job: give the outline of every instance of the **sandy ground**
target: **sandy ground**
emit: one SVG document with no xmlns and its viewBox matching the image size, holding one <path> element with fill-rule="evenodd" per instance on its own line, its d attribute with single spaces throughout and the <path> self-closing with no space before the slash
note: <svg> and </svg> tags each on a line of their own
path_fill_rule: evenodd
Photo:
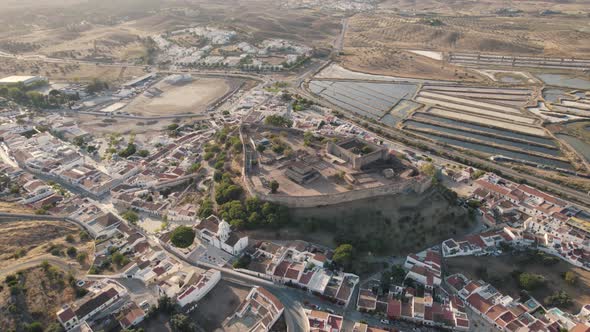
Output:
<svg viewBox="0 0 590 332">
<path fill-rule="evenodd" d="M 162 81 L 153 86 L 164 91 L 161 95 L 153 97 L 149 97 L 141 95 L 132 101 L 128 106 L 120 111 L 143 116 L 173 115 L 175 114 L 198 113 L 206 112 L 207 106 L 230 91 L 230 83 L 228 80 L 213 78 L 197 78 L 193 82 L 182 85 L 171 85 Z"/>
<path fill-rule="evenodd" d="M 48 254 L 48 248 L 52 245 L 65 249 L 71 246 L 75 247 L 80 252 L 86 252 L 90 258 L 93 254 L 94 247 L 92 241 L 81 242 L 79 238 L 80 229 L 75 226 L 64 222 L 44 221 L 18 221 L 16 222 L 9 222 L 0 224 L 0 268 L 34 259 Z M 24 249 L 24 256 L 15 259 L 14 255 L 19 249 Z M 68 235 L 72 235 L 76 241 L 69 243 L 64 239 Z"/>
<path fill-rule="evenodd" d="M 540 274 L 544 276 L 546 280 L 546 286 L 533 291 L 530 294 L 538 300 L 542 302 L 546 296 L 550 295 L 557 291 L 562 290 L 566 291 L 573 300 L 574 304 L 570 307 L 564 309 L 571 313 L 578 313 L 580 308 L 585 304 L 590 303 L 590 272 L 573 266 L 565 262 L 560 260 L 558 264 L 549 267 L 540 263 L 534 262 L 523 262 L 523 257 L 507 255 L 497 257 L 490 256 L 478 257 L 462 257 L 447 259 L 446 262 L 448 275 L 460 272 L 470 278 L 477 279 L 482 277 L 476 274 L 477 268 L 486 268 L 488 276 L 486 281 L 490 282 L 489 278 L 497 278 L 498 282 L 491 284 L 500 291 L 510 295 L 515 298 L 519 297 L 519 288 L 517 283 L 510 274 L 516 270 L 533 273 Z M 563 279 L 562 274 L 567 271 L 573 271 L 578 277 L 578 281 L 576 285 L 568 285 Z"/>
<path fill-rule="evenodd" d="M 233 314 L 241 302 L 245 299 L 251 288 L 235 285 L 223 280 L 218 283 L 216 287 L 205 296 L 199 303 L 199 309 L 192 312 L 189 316 L 195 321 L 206 331 L 216 331 L 221 328 L 225 319 Z"/>
<path fill-rule="evenodd" d="M 316 78 L 335 79 L 351 79 L 364 80 L 387 81 L 398 81 L 405 79 L 398 77 L 381 75 L 369 74 L 361 72 L 350 70 L 345 68 L 340 65 L 333 63 L 327 67 L 315 76 Z"/>
<path fill-rule="evenodd" d="M 0 76 L 17 75 L 39 75 L 44 76 L 53 81 L 90 81 L 96 78 L 110 82 L 123 82 L 135 77 L 145 74 L 142 68 L 134 67 L 115 67 L 90 64 L 73 64 L 51 63 L 36 60 L 32 61 L 17 60 L 10 58 L 0 58 Z"/>
</svg>

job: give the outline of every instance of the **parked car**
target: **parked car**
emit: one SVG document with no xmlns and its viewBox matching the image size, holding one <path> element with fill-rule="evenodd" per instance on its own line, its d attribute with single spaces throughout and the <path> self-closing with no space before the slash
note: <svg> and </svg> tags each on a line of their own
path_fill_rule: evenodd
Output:
<svg viewBox="0 0 590 332">
<path fill-rule="evenodd" d="M 386 319 L 382 319 L 379 321 L 383 324 L 388 325 L 390 324 L 390 321 Z"/>
</svg>

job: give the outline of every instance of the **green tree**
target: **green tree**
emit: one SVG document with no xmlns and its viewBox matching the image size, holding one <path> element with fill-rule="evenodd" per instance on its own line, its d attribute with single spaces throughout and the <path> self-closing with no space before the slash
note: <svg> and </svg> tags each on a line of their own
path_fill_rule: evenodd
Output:
<svg viewBox="0 0 590 332">
<path fill-rule="evenodd" d="M 277 193 L 279 187 L 279 183 L 275 180 L 272 180 L 270 184 L 271 192 L 274 193 L 272 194 Z"/>
<path fill-rule="evenodd" d="M 43 332 L 43 325 L 39 322 L 32 322 L 34 323 L 26 324 L 25 327 L 25 331 L 30 332 Z"/>
<path fill-rule="evenodd" d="M 199 207 L 198 214 L 200 218 L 206 218 L 213 214 L 214 210 L 213 209 L 213 203 L 210 199 L 206 199 L 202 201 L 200 206 Z"/>
<path fill-rule="evenodd" d="M 77 254 L 77 249 L 74 247 L 69 247 L 66 252 L 67 252 L 68 256 L 73 257 L 75 257 Z"/>
<path fill-rule="evenodd" d="M 83 263 L 85 262 L 88 256 L 87 253 L 83 252 L 79 252 L 77 256 L 76 257 L 77 261 L 82 264 Z"/>
<path fill-rule="evenodd" d="M 566 307 L 570 306 L 572 302 L 571 297 L 564 291 L 558 291 L 553 294 L 549 296 L 544 299 L 545 304 L 549 306 Z"/>
<path fill-rule="evenodd" d="M 577 282 L 578 277 L 577 276 L 573 271 L 567 271 L 564 275 L 564 279 L 567 283 L 571 285 L 575 285 Z"/>
<path fill-rule="evenodd" d="M 195 236 L 195 231 L 190 227 L 184 226 L 180 226 L 173 230 L 170 239 L 173 245 L 179 248 L 186 248 L 190 247 L 193 243 Z"/>
<path fill-rule="evenodd" d="M 268 125 L 278 127 L 288 128 L 292 127 L 293 123 L 293 121 L 282 116 L 278 115 L 270 115 L 265 118 L 265 124 Z"/>
<path fill-rule="evenodd" d="M 118 252 L 113 253 L 112 256 L 112 262 L 118 266 L 125 266 L 128 260 L 122 253 L 117 251 Z"/>
<path fill-rule="evenodd" d="M 201 164 L 197 162 L 198 163 L 193 163 L 189 168 L 189 172 L 192 173 L 194 173 L 198 172 L 201 168 Z"/>
<path fill-rule="evenodd" d="M 131 210 L 128 210 L 122 214 L 123 219 L 133 224 L 135 224 L 138 222 L 139 218 L 139 216 L 135 212 Z"/>
<path fill-rule="evenodd" d="M 543 276 L 536 274 L 525 272 L 523 273 L 522 273 L 518 276 L 518 280 L 520 287 L 526 290 L 532 290 L 536 289 L 544 284 L 545 280 Z"/>
<path fill-rule="evenodd" d="M 170 324 L 173 331 L 176 332 L 192 332 L 196 330 L 195 324 L 191 322 L 188 317 L 183 314 L 177 314 L 173 316 L 172 316 L 170 320 Z"/>
<path fill-rule="evenodd" d="M 346 267 L 350 267 L 351 264 L 353 259 L 354 249 L 352 245 L 348 244 L 341 244 L 335 249 L 333 257 L 333 261 L 342 266 L 346 268 Z"/>
<path fill-rule="evenodd" d="M 435 177 L 437 173 L 437 171 L 435 167 L 432 163 L 425 163 L 420 167 L 420 171 L 425 174 L 431 177 Z"/>
</svg>

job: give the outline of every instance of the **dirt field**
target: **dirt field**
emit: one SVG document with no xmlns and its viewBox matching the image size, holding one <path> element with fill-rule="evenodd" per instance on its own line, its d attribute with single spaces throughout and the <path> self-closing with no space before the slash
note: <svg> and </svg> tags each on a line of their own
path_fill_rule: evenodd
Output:
<svg viewBox="0 0 590 332">
<path fill-rule="evenodd" d="M 11 213 L 20 213 L 27 214 L 32 212 L 28 209 L 16 204 L 4 202 L 0 202 L 0 212 Z"/>
<path fill-rule="evenodd" d="M 482 14 L 487 15 L 499 9 L 506 8 L 506 2 L 499 0 L 473 1 L 465 0 L 448 1 L 432 0 L 416 1 L 412 0 L 384 0 L 380 5 L 380 9 L 390 9 L 404 11 L 414 11 L 418 12 L 422 11 L 461 16 L 462 15 L 478 15 Z M 565 13 L 578 13 L 586 9 L 586 3 L 582 0 L 563 1 L 543 0 L 531 0 L 533 1 L 511 2 L 509 7 L 520 10 L 531 15 L 537 15 L 539 8 L 561 11 Z"/>
<path fill-rule="evenodd" d="M 184 84 L 172 85 L 162 81 L 153 86 L 163 91 L 162 95 L 151 97 L 141 95 L 136 98 L 127 106 L 120 111 L 141 116 L 157 116 L 192 113 L 201 113 L 205 112 L 208 106 L 228 92 L 234 84 L 229 80 L 213 78 L 195 78 L 193 82 Z"/>
<path fill-rule="evenodd" d="M 235 312 L 235 311 L 244 298 L 245 299 L 250 290 L 250 288 L 228 283 L 223 280 L 218 283 L 216 287 L 203 298 L 199 303 L 199 309 L 192 312 L 190 317 L 196 321 L 205 331 L 213 331 L 222 327 L 224 320 Z"/>
<path fill-rule="evenodd" d="M 98 65 L 84 64 L 72 64 L 52 63 L 36 60 L 26 61 L 0 57 L 0 76 L 19 75 L 39 75 L 44 76 L 53 81 L 91 81 L 96 78 L 109 82 L 124 82 L 128 80 L 145 74 L 143 69 L 136 67 L 110 67 Z"/>
<path fill-rule="evenodd" d="M 90 241 L 80 241 L 79 234 L 81 230 L 77 227 L 68 223 L 51 221 L 19 221 L 13 222 L 0 223 L 0 269 L 15 264 L 22 263 L 35 258 L 47 255 L 50 247 L 53 246 L 60 248 L 64 251 L 67 247 L 74 246 L 80 252 L 86 252 L 88 256 L 92 256 L 93 250 L 93 243 Z M 74 242 L 69 243 L 64 239 L 71 234 L 74 238 Z"/>
<path fill-rule="evenodd" d="M 587 19 L 582 17 L 460 17 L 434 16 L 426 18 L 412 18 L 368 13 L 355 15 L 350 21 L 350 28 L 346 36 L 345 47 L 373 47 L 384 46 L 420 50 L 453 51 L 469 51 L 502 53 L 558 55 L 571 56 L 575 54 L 579 56 L 587 55 L 590 51 L 587 46 L 590 41 L 590 32 L 585 32 L 575 29 L 573 24 L 587 25 Z"/>
<path fill-rule="evenodd" d="M 340 58 L 341 64 L 348 69 L 376 74 L 464 81 L 484 81 L 488 79 L 477 72 L 445 63 L 426 56 L 415 54 L 404 50 L 427 50 L 447 52 L 454 51 L 492 52 L 506 54 L 525 54 L 590 57 L 590 50 L 587 46 L 590 42 L 590 32 L 573 28 L 574 24 L 587 25 L 587 19 L 582 16 L 528 17 L 467 17 L 453 16 L 409 17 L 397 16 L 389 12 L 355 14 L 349 21 L 349 27 L 345 36 L 343 55 Z M 445 11 L 445 5 L 436 1 L 436 5 L 430 8 Z M 485 8 L 485 4 L 479 2 L 471 4 Z"/>
<path fill-rule="evenodd" d="M 545 297 L 550 295 L 557 291 L 562 290 L 568 293 L 574 302 L 572 306 L 563 309 L 571 313 L 577 314 L 582 306 L 590 302 L 590 272 L 575 267 L 561 260 L 555 265 L 548 266 L 529 259 L 524 256 L 518 256 L 505 255 L 498 257 L 489 256 L 479 257 L 459 257 L 446 260 L 447 270 L 447 274 L 462 273 L 468 277 L 474 279 L 478 279 L 482 278 L 490 283 L 500 291 L 510 295 L 518 299 L 520 290 L 516 281 L 510 274 L 516 270 L 523 272 L 529 272 L 543 275 L 547 281 L 545 286 L 531 292 L 531 295 L 539 301 L 543 301 Z M 568 271 L 573 271 L 578 277 L 577 285 L 570 285 L 565 282 L 561 275 Z M 478 276 L 477 271 L 483 268 L 487 269 L 487 276 Z"/>
<path fill-rule="evenodd" d="M 339 63 L 347 69 L 362 72 L 379 75 L 388 75 L 412 78 L 432 79 L 433 78 L 452 81 L 479 82 L 484 81 L 483 77 L 474 71 L 438 61 L 424 56 L 413 54 L 409 52 L 401 51 L 386 46 L 364 47 L 356 47 L 345 45 L 344 53 L 339 59 Z"/>
<path fill-rule="evenodd" d="M 75 300 L 75 294 L 74 290 L 67 282 L 67 276 L 63 272 L 58 276 L 51 276 L 41 268 L 39 267 L 23 271 L 19 281 L 19 285 L 22 290 L 18 290 L 15 295 L 11 295 L 11 289 L 2 278 L 0 290 L 0 330 L 5 331 L 25 331 L 22 324 L 38 321 L 45 327 L 56 320 L 55 313 L 63 304 L 69 303 Z"/>
</svg>

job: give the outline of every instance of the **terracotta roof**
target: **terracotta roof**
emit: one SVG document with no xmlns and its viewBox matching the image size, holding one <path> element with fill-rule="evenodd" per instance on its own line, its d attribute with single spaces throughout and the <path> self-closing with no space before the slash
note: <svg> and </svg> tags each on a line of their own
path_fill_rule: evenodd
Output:
<svg viewBox="0 0 590 332">
<path fill-rule="evenodd" d="M 64 323 L 70 320 L 76 316 L 74 312 L 71 308 L 68 307 L 67 309 L 58 314 L 59 319 Z"/>
<path fill-rule="evenodd" d="M 258 287 L 258 291 L 265 297 L 274 304 L 274 305 L 279 311 L 283 309 L 284 307 L 282 303 L 271 293 L 269 291 L 262 287 Z"/>
<path fill-rule="evenodd" d="M 467 298 L 467 302 L 476 310 L 481 313 L 486 313 L 493 305 L 492 303 L 482 297 L 478 293 L 474 293 Z"/>
<path fill-rule="evenodd" d="M 572 332 L 590 332 L 590 326 L 584 323 L 579 323 L 571 330 L 569 331 Z"/>
</svg>

